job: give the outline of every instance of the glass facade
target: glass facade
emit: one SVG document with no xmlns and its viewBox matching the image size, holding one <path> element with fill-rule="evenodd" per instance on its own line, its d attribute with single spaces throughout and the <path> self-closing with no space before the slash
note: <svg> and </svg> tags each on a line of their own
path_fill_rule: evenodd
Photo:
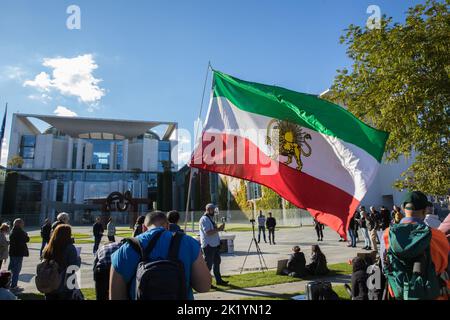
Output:
<svg viewBox="0 0 450 320">
<path fill-rule="evenodd" d="M 86 210 L 99 213 L 100 207 L 91 203 L 97 199 L 104 199 L 112 192 L 118 191 L 120 192 L 131 191 L 135 198 L 149 199 L 149 202 L 157 200 L 158 181 L 158 173 L 152 172 L 119 171 L 107 172 L 100 170 L 47 170 L 25 169 L 16 169 L 13 171 L 9 171 L 10 175 L 8 187 L 9 192 L 5 200 L 7 204 L 3 206 L 2 215 L 12 216 L 16 215 L 24 218 L 31 217 L 33 222 L 40 223 L 43 217 L 48 216 L 52 210 L 69 212 L 77 217 L 82 216 Z M 146 212 L 149 208 L 144 203 L 138 207 L 140 212 Z M 80 223 L 80 219 L 76 218 L 73 223 Z"/>
<path fill-rule="evenodd" d="M 158 171 L 162 172 L 165 168 L 165 166 L 170 165 L 169 169 L 172 165 L 171 158 L 171 152 L 170 154 L 171 148 L 170 141 L 159 141 L 158 146 Z"/>
<path fill-rule="evenodd" d="M 35 150 L 36 142 L 36 136 L 32 135 L 23 135 L 21 138 L 20 150 L 19 153 L 20 155 L 24 160 L 29 159 L 34 159 Z"/>
</svg>

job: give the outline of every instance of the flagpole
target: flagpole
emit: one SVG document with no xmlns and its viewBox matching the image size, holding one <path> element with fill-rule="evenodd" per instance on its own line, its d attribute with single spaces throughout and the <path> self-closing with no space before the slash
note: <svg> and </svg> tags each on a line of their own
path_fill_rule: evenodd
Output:
<svg viewBox="0 0 450 320">
<path fill-rule="evenodd" d="M 190 199 L 191 195 L 192 181 L 193 176 L 192 172 L 192 168 L 190 166 L 189 178 L 188 193 L 186 202 L 185 219 L 184 226 L 184 230 L 187 231 L 188 216 L 189 210 Z M 196 118 L 200 121 L 201 121 L 204 99 L 206 88 L 207 81 L 210 69 L 211 70 L 213 70 L 210 61 L 208 61 L 208 64 L 205 77 L 201 101 L 198 118 Z M 199 141 L 199 135 L 198 133 L 200 125 L 200 122 L 199 122 L 197 126 L 197 128 L 195 128 L 195 136 Z M 194 142 L 194 150 L 196 145 Z M 193 229 L 192 232 L 194 231 Z"/>
<path fill-rule="evenodd" d="M 7 112 L 8 103 L 6 102 L 5 110 L 3 119 L 2 124 L 0 136 L 0 159 L 1 161 L 2 152 L 3 138 L 4 140 L 5 128 Z"/>
</svg>

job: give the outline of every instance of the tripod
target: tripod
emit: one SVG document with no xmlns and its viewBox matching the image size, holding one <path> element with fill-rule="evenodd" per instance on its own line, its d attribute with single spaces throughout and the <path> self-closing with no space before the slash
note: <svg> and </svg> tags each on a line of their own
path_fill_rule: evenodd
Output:
<svg viewBox="0 0 450 320">
<path fill-rule="evenodd" d="M 268 269 L 262 253 L 259 246 L 258 242 L 256 241 L 255 228 L 255 221 L 254 216 L 250 221 L 252 224 L 252 237 L 247 253 L 242 266 L 241 269 L 240 274 L 242 274 L 244 267 L 251 249 L 252 244 L 254 241 L 256 249 L 260 264 L 260 269 L 263 273 L 265 268 L 268 272 Z"/>
</svg>

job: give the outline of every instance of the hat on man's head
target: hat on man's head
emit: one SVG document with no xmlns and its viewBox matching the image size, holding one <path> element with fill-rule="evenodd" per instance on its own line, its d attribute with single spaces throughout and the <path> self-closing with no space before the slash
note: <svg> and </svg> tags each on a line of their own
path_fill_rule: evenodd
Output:
<svg viewBox="0 0 450 320">
<path fill-rule="evenodd" d="M 212 203 L 208 203 L 206 206 L 205 210 L 206 208 L 206 210 L 210 209 L 214 209 L 217 207 Z"/>
<path fill-rule="evenodd" d="M 414 191 L 406 194 L 403 200 L 403 206 L 404 208 L 406 203 L 412 203 L 414 207 L 414 210 L 420 210 L 425 209 L 428 205 L 429 202 L 426 195 L 423 193 L 419 191 Z"/>
</svg>

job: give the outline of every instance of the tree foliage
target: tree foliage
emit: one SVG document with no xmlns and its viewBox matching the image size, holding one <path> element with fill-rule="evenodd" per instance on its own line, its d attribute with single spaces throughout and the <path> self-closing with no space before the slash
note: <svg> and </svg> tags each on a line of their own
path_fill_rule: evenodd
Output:
<svg viewBox="0 0 450 320">
<path fill-rule="evenodd" d="M 22 157 L 18 155 L 14 155 L 9 161 L 7 165 L 10 167 L 15 168 L 21 168 L 24 163 L 24 161 Z"/>
<path fill-rule="evenodd" d="M 450 193 L 450 150 L 449 146 L 450 128 L 450 21 L 449 11 L 450 0 L 441 1 L 429 0 L 422 4 L 408 9 L 405 23 L 393 23 L 392 18 L 382 17 L 381 28 L 371 30 L 351 24 L 340 41 L 347 46 L 347 55 L 353 62 L 351 68 L 339 69 L 332 88 L 330 99 L 343 104 L 356 116 L 375 127 L 390 132 L 386 150 L 386 161 L 395 161 L 402 155 L 408 157 L 415 155 L 413 164 L 402 174 L 402 178 L 395 183 L 395 187 L 402 189 L 418 189 L 430 194 L 443 195 Z"/>
</svg>

